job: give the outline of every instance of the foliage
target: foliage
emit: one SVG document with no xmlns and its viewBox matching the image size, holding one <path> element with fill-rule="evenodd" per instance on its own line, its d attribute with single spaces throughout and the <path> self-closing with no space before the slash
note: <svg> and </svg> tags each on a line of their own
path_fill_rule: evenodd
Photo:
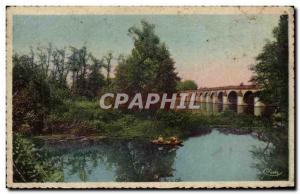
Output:
<svg viewBox="0 0 300 194">
<path fill-rule="evenodd" d="M 103 67 L 110 68 L 103 61 L 98 59 L 88 52 L 86 47 L 79 48 L 71 47 L 69 56 L 65 49 L 56 49 L 50 43 L 48 48 L 39 47 L 35 49 L 31 48 L 30 54 L 26 55 L 22 55 L 14 54 L 13 59 L 13 125 L 14 129 L 24 134 L 41 134 L 43 129 L 47 128 L 48 115 L 59 114 L 59 112 L 64 111 L 69 108 L 64 102 L 68 99 L 73 99 L 79 96 L 92 99 L 98 96 L 101 90 L 107 86 L 101 71 Z M 106 59 L 107 62 L 113 58 L 111 52 Z M 67 79 L 72 77 L 72 81 Z"/>
<path fill-rule="evenodd" d="M 34 129 L 33 133 L 38 132 L 39 129 L 43 128 L 43 122 L 45 118 L 49 112 L 51 108 L 52 103 L 50 97 L 50 87 L 45 78 L 43 73 L 40 68 L 37 64 L 33 63 L 33 58 L 25 55 L 22 56 L 14 55 L 13 60 L 14 67 L 13 68 L 13 125 L 16 130 L 22 125 L 28 125 Z"/>
<path fill-rule="evenodd" d="M 20 135 L 14 135 L 13 140 L 13 174 L 14 182 L 57 182 L 63 180 L 63 176 L 62 172 L 55 168 L 55 164 L 48 160 L 47 159 L 47 153 L 39 151 L 31 141 L 25 138 Z"/>
<path fill-rule="evenodd" d="M 134 42 L 134 47 L 128 57 L 119 59 L 119 64 L 116 68 L 116 77 L 115 81 L 119 91 L 122 91 L 131 94 L 138 92 L 167 92 L 167 93 L 175 91 L 176 83 L 179 79 L 175 71 L 174 62 L 165 44 L 160 42 L 159 38 L 154 32 L 155 25 L 145 22 L 147 21 L 141 21 L 142 29 L 135 27 L 131 27 L 129 30 L 129 34 L 132 38 Z"/>
<path fill-rule="evenodd" d="M 256 65 L 252 66 L 251 70 L 256 74 L 250 80 L 259 86 L 263 89 L 259 95 L 262 100 L 270 104 L 275 105 L 279 107 L 279 112 L 282 113 L 284 118 L 287 119 L 288 105 L 288 17 L 289 16 L 285 15 L 280 16 L 279 26 L 273 30 L 274 41 L 268 41 L 264 47 L 262 52 L 256 57 L 257 63 Z"/>
<path fill-rule="evenodd" d="M 53 68 L 50 75 L 51 79 L 53 79 L 55 83 L 61 87 L 67 88 L 67 77 L 70 69 L 68 65 L 69 64 L 65 62 L 65 55 L 66 57 L 65 50 L 63 49 L 57 49 L 52 52 L 52 60 Z M 48 63 L 50 66 L 49 62 Z"/>
<path fill-rule="evenodd" d="M 258 162 L 253 165 L 260 171 L 259 175 L 260 180 L 287 180 L 289 176 L 289 172 L 288 165 L 289 167 L 288 152 L 288 136 L 287 129 L 278 127 L 280 128 L 272 128 L 268 130 L 264 130 L 264 135 L 267 140 L 267 144 L 265 148 L 256 148 L 252 151 L 252 155 L 256 158 Z"/>
<path fill-rule="evenodd" d="M 288 61 L 289 63 L 288 56 L 289 56 L 288 49 L 288 16 L 285 15 L 280 16 L 279 25 L 273 31 L 274 41 L 268 41 L 265 45 L 262 52 L 256 57 L 257 63 L 251 69 L 255 74 L 251 80 L 263 89 L 259 94 L 260 98 L 267 103 L 278 107 L 277 114 L 273 115 L 271 122 L 272 126 L 264 130 L 264 133 L 269 143 L 265 149 L 257 149 L 253 151 L 253 155 L 261 161 L 255 165 L 261 171 L 260 178 L 263 180 L 272 180 L 276 179 L 280 180 L 288 178 L 288 116 Z M 270 176 L 265 170 L 277 171 L 280 175 L 278 176 Z"/>
<path fill-rule="evenodd" d="M 192 90 L 197 90 L 198 87 L 196 83 L 194 82 L 196 81 L 190 80 L 184 80 L 186 81 L 177 82 L 176 89 L 177 91 Z"/>
<path fill-rule="evenodd" d="M 87 77 L 87 96 L 91 98 L 98 96 L 102 88 L 106 86 L 106 85 L 103 74 L 101 73 L 101 69 L 103 66 L 103 60 L 99 60 L 96 58 L 92 56 L 91 55 L 93 64 L 90 67 L 90 72 L 88 76 Z M 110 78 L 107 78 L 107 82 L 108 80 Z M 109 73 L 108 74 L 109 76 Z"/>
<path fill-rule="evenodd" d="M 85 119 L 94 126 L 101 126 L 105 120 L 102 112 L 86 110 L 84 106 L 82 111 L 77 109 L 76 99 L 85 98 L 92 100 L 104 92 L 120 91 L 133 92 L 170 92 L 175 91 L 176 82 L 180 80 L 175 71 L 174 63 L 165 44 L 160 42 L 159 38 L 154 32 L 154 26 L 142 20 L 142 29 L 132 27 L 128 30 L 134 42 L 134 47 L 130 56 L 126 57 L 121 56 L 117 59 L 119 64 L 116 69 L 116 78 L 111 78 L 111 73 L 113 56 L 111 52 L 99 59 L 92 55 L 85 46 L 78 48 L 70 46 L 69 51 L 64 48 L 60 49 L 56 48 L 51 44 L 47 47 L 39 47 L 35 49 L 31 47 L 30 54 L 26 55 L 21 55 L 15 54 L 13 58 L 13 105 L 14 129 L 25 134 L 41 134 L 44 130 L 53 132 L 53 126 L 51 122 L 55 119 L 69 121 L 79 120 L 81 121 Z M 99 113 L 103 118 L 96 118 L 92 115 L 93 118 L 89 118 L 89 113 L 98 115 Z M 102 69 L 106 70 L 106 80 L 102 73 Z M 97 105 L 94 109 L 100 109 Z"/>
<path fill-rule="evenodd" d="M 77 95 L 86 95 L 86 83 L 87 69 L 89 56 L 87 50 L 87 49 L 84 45 L 84 47 L 78 49 L 74 47 L 71 47 L 71 54 L 68 58 L 68 62 L 70 66 L 70 69 L 72 73 L 72 92 Z"/>
</svg>

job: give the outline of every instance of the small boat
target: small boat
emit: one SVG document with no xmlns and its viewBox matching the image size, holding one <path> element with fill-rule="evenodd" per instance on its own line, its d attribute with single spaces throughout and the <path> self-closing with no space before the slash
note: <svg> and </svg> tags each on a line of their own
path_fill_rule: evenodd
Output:
<svg viewBox="0 0 300 194">
<path fill-rule="evenodd" d="M 156 145 L 169 146 L 183 146 L 182 141 L 179 140 L 173 141 L 168 140 L 166 141 L 153 140 L 150 142 Z"/>
</svg>

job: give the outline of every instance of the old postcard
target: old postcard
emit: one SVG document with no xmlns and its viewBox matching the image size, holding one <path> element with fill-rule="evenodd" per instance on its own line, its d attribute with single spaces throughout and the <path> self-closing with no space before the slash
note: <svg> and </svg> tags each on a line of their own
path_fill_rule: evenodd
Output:
<svg viewBox="0 0 300 194">
<path fill-rule="evenodd" d="M 14 188 L 158 188 L 195 188 L 261 188 L 294 187 L 294 141 L 294 97 L 294 7 L 19 7 L 7 7 L 7 188 Z"/>
</svg>

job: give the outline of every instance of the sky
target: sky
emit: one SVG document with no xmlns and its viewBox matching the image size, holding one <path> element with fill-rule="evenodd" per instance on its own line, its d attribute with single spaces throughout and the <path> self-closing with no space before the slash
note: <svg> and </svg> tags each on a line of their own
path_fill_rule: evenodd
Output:
<svg viewBox="0 0 300 194">
<path fill-rule="evenodd" d="M 133 46 L 133 41 L 128 35 L 128 29 L 132 26 L 140 26 L 140 21 L 143 19 L 155 25 L 155 33 L 159 36 L 161 41 L 165 42 L 175 62 L 176 71 L 183 80 L 191 79 L 195 81 L 199 87 L 212 87 L 232 85 L 238 85 L 242 82 L 245 84 L 249 84 L 252 73 L 249 69 L 250 65 L 255 64 L 255 58 L 261 51 L 267 40 L 273 40 L 272 34 L 273 28 L 278 25 L 279 15 L 246 15 L 241 15 L 57 15 L 53 16 L 45 15 L 16 15 L 13 19 L 13 52 L 23 54 L 29 53 L 30 46 L 34 47 L 39 46 L 47 46 L 50 41 L 57 48 L 73 46 L 77 47 L 86 46 L 89 51 L 99 58 L 111 51 L 115 57 L 121 55 L 129 55 Z M 114 61 L 114 67 L 117 61 Z"/>
</svg>

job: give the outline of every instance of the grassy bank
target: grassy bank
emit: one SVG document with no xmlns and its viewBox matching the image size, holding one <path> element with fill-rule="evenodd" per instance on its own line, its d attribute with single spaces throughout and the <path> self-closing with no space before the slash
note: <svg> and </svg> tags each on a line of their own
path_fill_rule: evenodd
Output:
<svg viewBox="0 0 300 194">
<path fill-rule="evenodd" d="M 67 136 L 71 135 L 78 136 L 103 136 L 117 138 L 153 138 L 160 135 L 167 136 L 172 136 L 174 135 L 182 138 L 190 136 L 192 134 L 204 132 L 208 129 L 214 128 L 231 129 L 236 129 L 248 131 L 261 131 L 267 128 L 271 127 L 269 120 L 265 120 L 262 118 L 244 114 L 238 114 L 231 112 L 226 112 L 210 115 L 201 113 L 165 111 L 160 110 L 155 112 L 148 111 L 138 112 L 122 112 L 119 110 L 106 110 L 100 109 L 97 101 L 77 100 L 75 101 L 66 101 L 64 110 L 51 115 L 48 120 L 44 130 L 47 135 L 59 134 Z"/>
</svg>

